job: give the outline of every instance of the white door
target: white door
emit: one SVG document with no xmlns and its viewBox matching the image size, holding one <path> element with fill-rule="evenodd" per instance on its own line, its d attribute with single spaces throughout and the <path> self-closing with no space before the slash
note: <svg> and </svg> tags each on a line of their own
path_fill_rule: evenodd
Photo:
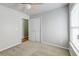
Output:
<svg viewBox="0 0 79 59">
<path fill-rule="evenodd" d="M 78 38 L 79 40 L 79 4 L 75 4 L 77 5 L 74 5 L 74 7 L 71 12 L 70 17 L 70 40 L 74 42 L 74 41 L 78 40 L 79 42 Z"/>
<path fill-rule="evenodd" d="M 79 55 L 79 51 L 78 53 L 79 49 L 79 4 L 74 4 L 72 9 L 70 13 L 70 47 L 69 52 L 70 50 L 71 55 L 75 56 L 75 54 L 78 55 Z M 74 50 L 74 51 L 73 52 L 73 50 Z M 77 53 L 78 54 L 76 54 L 76 53 Z"/>
<path fill-rule="evenodd" d="M 40 41 L 40 18 L 32 18 L 34 19 L 30 19 L 29 22 L 29 40 L 32 41 Z"/>
</svg>

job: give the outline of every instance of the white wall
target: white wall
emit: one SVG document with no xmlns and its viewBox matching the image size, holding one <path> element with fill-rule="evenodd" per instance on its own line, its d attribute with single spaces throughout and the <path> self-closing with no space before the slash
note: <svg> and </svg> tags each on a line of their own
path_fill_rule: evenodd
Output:
<svg viewBox="0 0 79 59">
<path fill-rule="evenodd" d="M 34 16 L 31 16 L 35 18 L 36 17 L 40 17 L 41 19 L 41 40 L 44 44 L 45 43 L 56 45 L 61 47 L 68 48 L 68 42 L 69 44 L 68 39 L 68 8 L 67 6 L 60 8 L 58 8 L 56 9 L 42 14 Z"/>
<path fill-rule="evenodd" d="M 62 7 L 64 8 L 59 8 L 44 14 L 42 17 L 42 41 L 55 44 L 56 45 L 66 48 L 68 47 L 68 7 Z"/>
<path fill-rule="evenodd" d="M 23 24 L 21 23 L 23 23 L 22 19 L 26 17 L 27 15 L 22 13 L 18 11 L 16 11 L 14 10 L 0 5 L 0 51 L 5 49 L 16 45 L 21 43 L 21 40 L 23 36 L 23 29 L 22 28 Z"/>
</svg>

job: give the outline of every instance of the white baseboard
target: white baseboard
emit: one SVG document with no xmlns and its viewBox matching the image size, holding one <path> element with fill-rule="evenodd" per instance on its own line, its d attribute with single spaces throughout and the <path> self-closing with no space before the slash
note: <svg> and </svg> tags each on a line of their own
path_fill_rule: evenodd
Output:
<svg viewBox="0 0 79 59">
<path fill-rule="evenodd" d="M 54 46 L 65 49 L 69 50 L 69 48 L 63 47 L 52 43 L 44 42 L 40 42 L 42 43 Z"/>
<path fill-rule="evenodd" d="M 18 43 L 8 46 L 2 49 L 0 49 L 0 52 L 10 48 L 15 46 L 21 44 L 21 42 L 18 42 Z"/>
</svg>

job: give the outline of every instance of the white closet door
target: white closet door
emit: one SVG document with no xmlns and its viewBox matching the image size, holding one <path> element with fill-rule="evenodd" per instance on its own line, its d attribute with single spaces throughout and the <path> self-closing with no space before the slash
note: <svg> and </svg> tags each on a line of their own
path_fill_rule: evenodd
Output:
<svg viewBox="0 0 79 59">
<path fill-rule="evenodd" d="M 40 18 L 32 18 L 34 19 L 30 19 L 29 22 L 29 40 L 32 41 L 40 41 Z"/>
<path fill-rule="evenodd" d="M 78 38 L 79 40 L 78 35 L 79 37 L 79 4 L 75 4 L 73 9 L 72 10 L 70 16 L 71 14 L 70 19 L 70 40 L 72 41 L 77 39 L 79 42 Z"/>
</svg>

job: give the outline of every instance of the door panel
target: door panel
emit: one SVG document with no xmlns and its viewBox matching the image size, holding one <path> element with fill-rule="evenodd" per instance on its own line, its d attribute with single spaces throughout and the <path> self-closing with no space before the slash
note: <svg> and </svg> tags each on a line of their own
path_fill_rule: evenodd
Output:
<svg viewBox="0 0 79 59">
<path fill-rule="evenodd" d="M 70 40 L 72 41 L 76 39 L 78 39 L 79 31 L 79 4 L 75 4 L 73 9 L 72 10 L 70 14 Z"/>
<path fill-rule="evenodd" d="M 75 46 L 72 48 L 73 50 L 71 50 L 71 47 L 70 50 L 68 51 L 77 53 L 78 56 L 79 54 L 78 51 L 79 51 L 79 4 L 74 4 L 74 8 L 72 10 L 70 14 L 70 43 L 74 44 L 72 46 Z M 73 54 L 73 53 L 70 53 Z M 70 46 L 71 46 L 71 45 Z"/>
<path fill-rule="evenodd" d="M 40 41 L 40 18 L 32 18 L 34 19 L 30 19 L 29 22 L 29 40 L 32 41 Z"/>
<path fill-rule="evenodd" d="M 70 15 L 70 20 L 71 18 L 70 22 L 70 26 L 73 27 L 79 27 L 79 23 L 78 14 L 79 9 L 78 11 L 78 6 L 74 7 Z"/>
</svg>

